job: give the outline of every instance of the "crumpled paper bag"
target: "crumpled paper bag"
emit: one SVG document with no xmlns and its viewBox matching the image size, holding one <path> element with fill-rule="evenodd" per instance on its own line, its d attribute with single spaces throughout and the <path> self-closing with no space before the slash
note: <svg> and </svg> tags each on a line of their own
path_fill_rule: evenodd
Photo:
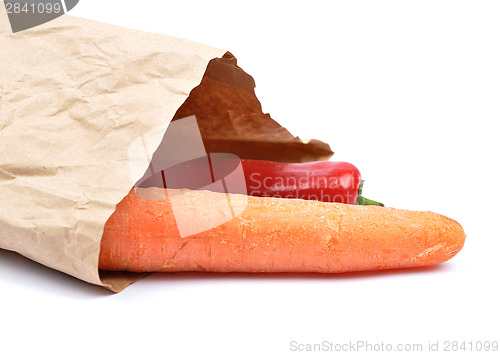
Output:
<svg viewBox="0 0 500 355">
<path fill-rule="evenodd" d="M 228 152 L 246 158 L 286 161 L 303 161 L 327 159 L 333 154 L 327 144 L 317 141 L 304 141 L 292 135 L 263 112 L 254 92 L 254 80 L 240 68 L 232 54 L 223 50 L 177 38 L 122 28 L 66 15 L 48 23 L 16 34 L 12 33 L 5 13 L 0 11 L 0 51 L 2 62 L 0 69 L 0 248 L 15 251 L 35 261 L 83 280 L 118 292 L 144 274 L 99 271 L 98 264 L 100 241 L 106 221 L 145 171 L 130 171 L 129 143 L 147 135 L 148 146 L 159 147 L 171 120 L 196 115 L 207 152 Z"/>
</svg>

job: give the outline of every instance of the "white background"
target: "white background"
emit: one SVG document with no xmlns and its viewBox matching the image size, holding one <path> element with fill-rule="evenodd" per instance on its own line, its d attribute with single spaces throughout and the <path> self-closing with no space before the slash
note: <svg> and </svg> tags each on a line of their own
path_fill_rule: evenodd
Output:
<svg viewBox="0 0 500 355">
<path fill-rule="evenodd" d="M 291 351 L 290 341 L 302 343 L 365 341 L 376 344 L 422 343 L 439 341 L 442 350 L 445 341 L 500 341 L 498 276 L 500 248 L 498 220 L 500 216 L 498 119 L 500 115 L 500 3 L 496 1 L 250 1 L 113 1 L 83 0 L 70 14 L 128 27 L 177 36 L 227 49 L 237 56 L 240 66 L 254 77 L 263 109 L 301 138 L 316 138 L 328 142 L 336 153 L 332 159 L 350 161 L 359 167 L 365 180 L 365 196 L 399 208 L 437 211 L 462 223 L 468 237 L 463 251 L 442 266 L 428 269 L 336 275 L 256 275 L 156 274 L 137 282 L 119 294 L 113 294 L 37 264 L 14 253 L 0 250 L 0 352 L 7 354 L 77 354 L 82 353 L 151 354 L 286 354 L 307 352 Z"/>
</svg>

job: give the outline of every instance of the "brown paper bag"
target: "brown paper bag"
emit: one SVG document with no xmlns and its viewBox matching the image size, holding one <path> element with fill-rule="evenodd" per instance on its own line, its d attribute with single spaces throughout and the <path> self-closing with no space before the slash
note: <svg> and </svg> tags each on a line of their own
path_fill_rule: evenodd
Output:
<svg viewBox="0 0 500 355">
<path fill-rule="evenodd" d="M 294 161 L 328 159 L 332 153 L 328 145 L 318 141 L 303 141 L 294 136 L 262 112 L 260 104 L 255 96 L 253 79 L 237 66 L 236 59 L 229 52 L 177 38 L 122 28 L 66 15 L 39 27 L 12 34 L 6 14 L 0 11 L 0 143 L 0 248 L 12 250 L 40 263 L 91 283 L 119 291 L 143 275 L 115 272 L 98 272 L 98 261 L 100 242 L 105 222 L 144 171 L 131 171 L 130 143 L 147 133 L 147 145 L 156 149 L 160 144 L 170 121 L 192 115 L 196 116 L 207 152 L 232 152 L 242 158 Z"/>
</svg>

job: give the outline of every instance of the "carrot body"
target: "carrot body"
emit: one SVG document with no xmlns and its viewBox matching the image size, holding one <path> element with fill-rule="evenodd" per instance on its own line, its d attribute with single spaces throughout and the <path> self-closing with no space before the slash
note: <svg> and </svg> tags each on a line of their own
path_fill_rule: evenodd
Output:
<svg viewBox="0 0 500 355">
<path fill-rule="evenodd" d="M 102 240 L 99 265 L 101 269 L 142 272 L 208 271 L 213 272 L 312 272 L 331 273 L 413 267 L 437 264 L 450 259 L 462 248 L 466 237 L 462 228 L 456 221 L 432 212 L 416 212 L 376 206 L 361 206 L 313 201 L 232 195 L 231 205 L 246 204 L 244 211 L 234 218 L 218 226 L 188 237 L 181 237 L 178 231 L 174 214 L 169 200 L 153 201 L 140 198 L 133 189 L 117 206 L 116 210 L 106 223 Z M 192 202 L 210 211 L 217 211 L 222 200 L 214 198 L 224 194 L 207 191 L 188 191 Z M 156 194 L 165 194 L 164 190 L 150 188 Z M 190 213 L 190 206 L 186 205 L 184 212 Z M 198 223 L 197 216 L 193 214 L 193 223 Z"/>
</svg>

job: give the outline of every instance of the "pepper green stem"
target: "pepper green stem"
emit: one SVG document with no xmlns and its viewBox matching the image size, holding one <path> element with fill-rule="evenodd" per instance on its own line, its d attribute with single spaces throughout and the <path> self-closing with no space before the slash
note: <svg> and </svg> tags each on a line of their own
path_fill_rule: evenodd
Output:
<svg viewBox="0 0 500 355">
<path fill-rule="evenodd" d="M 384 207 L 384 204 L 379 202 L 368 199 L 362 196 L 358 196 L 356 203 L 356 205 L 374 205 Z"/>
<path fill-rule="evenodd" d="M 368 199 L 362 196 L 361 197 L 364 181 L 365 180 L 362 180 L 359 187 L 358 192 L 358 197 L 356 203 L 356 205 L 374 205 L 383 207 L 384 205 L 385 204 L 372 200 Z"/>
</svg>

